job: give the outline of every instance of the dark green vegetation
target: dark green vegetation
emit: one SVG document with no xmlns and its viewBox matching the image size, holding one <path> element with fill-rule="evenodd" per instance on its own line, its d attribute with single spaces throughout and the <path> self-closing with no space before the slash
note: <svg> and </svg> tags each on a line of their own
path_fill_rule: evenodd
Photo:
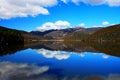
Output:
<svg viewBox="0 0 120 80">
<path fill-rule="evenodd" d="M 18 51 L 22 50 L 33 47 L 40 44 L 43 44 L 43 42 L 39 42 L 35 41 L 37 42 L 30 42 L 18 43 L 20 42 L 15 43 L 11 42 L 10 44 L 4 45 L 5 44 L 1 45 L 0 46 L 0 56 L 8 55 L 16 53 Z"/>
<path fill-rule="evenodd" d="M 86 42 L 88 43 L 84 42 L 86 43 L 79 41 L 66 41 L 63 43 L 74 51 L 76 51 L 76 50 L 80 52 L 88 52 L 99 53 L 103 53 L 114 56 L 120 57 L 120 42 L 116 42 L 118 43 L 110 41 L 106 42 L 97 42 L 99 41 L 91 42 Z"/>
<path fill-rule="evenodd" d="M 21 44 L 21 43 L 33 41 L 43 40 L 44 38 L 43 37 L 34 35 L 24 31 L 14 30 L 16 29 L 10 29 L 0 26 L 0 45 L 5 45 L 8 46 L 6 45 L 11 44 L 15 43 L 13 44 L 17 43 Z"/>
<path fill-rule="evenodd" d="M 85 41 L 109 41 L 120 42 L 120 24 L 116 25 L 115 25 L 105 28 L 103 28 L 91 34 L 92 33 L 88 33 L 84 31 L 82 32 L 69 34 L 65 35 L 63 39 L 66 41 L 78 40 Z"/>
<path fill-rule="evenodd" d="M 120 41 L 119 43 L 111 42 L 94 42 L 96 43 L 92 42 L 94 43 L 88 43 L 88 45 L 92 47 L 97 51 L 101 52 L 102 53 L 106 53 L 106 54 L 120 57 Z"/>
<path fill-rule="evenodd" d="M 12 54 L 20 50 L 24 49 L 24 44 L 23 43 L 19 44 L 21 43 L 12 43 L 14 44 L 1 45 L 0 46 L 0 56 L 3 56 L 8 54 Z"/>
<path fill-rule="evenodd" d="M 60 33 L 61 31 L 60 36 L 62 37 L 55 37 L 58 36 L 59 30 L 55 31 L 56 30 L 49 31 L 51 32 L 45 33 L 49 38 L 52 36 L 48 36 L 47 34 L 54 36 L 55 33 L 57 35 L 53 38 L 53 36 L 52 39 L 60 39 L 64 39 L 64 42 L 54 42 L 48 41 L 50 42 L 43 41 L 43 42 L 39 40 L 46 40 L 45 36 L 43 34 L 43 37 L 36 35 L 23 31 L 22 31 L 0 27 L 0 51 L 1 55 L 4 55 L 5 53 L 9 53 L 9 54 L 14 52 L 18 50 L 24 49 L 30 47 L 37 49 L 35 48 L 44 48 L 50 50 L 56 50 L 72 52 L 86 52 L 84 51 L 91 52 L 101 52 L 116 56 L 120 56 L 120 37 L 120 25 L 115 25 L 105 28 L 95 28 L 90 29 L 76 28 L 74 30 L 72 29 L 65 29 L 65 31 L 61 30 Z M 69 33 L 65 33 L 66 30 Z M 65 34 L 62 33 L 64 32 Z"/>
<path fill-rule="evenodd" d="M 63 38 L 64 41 L 81 41 L 85 39 L 87 35 L 88 36 L 90 34 L 83 32 L 79 32 L 81 33 L 76 33 L 66 34 Z"/>
<path fill-rule="evenodd" d="M 98 53 L 103 53 L 114 56 L 120 57 L 120 43 L 104 42 L 94 42 L 86 43 L 79 41 L 68 41 L 67 43 L 67 41 L 63 43 L 64 42 L 55 41 L 57 42 L 48 41 L 50 42 L 45 41 L 47 42 L 44 41 L 42 42 L 36 42 L 30 43 L 32 42 L 25 44 L 27 43 L 22 44 L 18 44 L 18 43 L 10 45 L 4 46 L 5 45 L 1 46 L 0 47 L 0 56 L 2 56 L 8 54 L 12 54 L 18 51 L 23 50 L 28 48 L 37 49 L 44 49 L 52 51 L 64 51 L 77 53 L 77 54 L 85 52 L 91 52 L 96 53 L 100 54 Z"/>
<path fill-rule="evenodd" d="M 42 40 L 46 40 L 46 37 L 49 41 L 50 39 L 55 40 L 60 40 L 62 39 L 66 41 L 75 41 L 73 40 L 80 41 L 106 41 L 104 40 L 111 41 L 120 41 L 120 25 L 113 25 L 115 26 L 111 26 L 106 28 L 98 28 L 100 27 L 96 28 L 79 28 L 81 27 L 75 28 L 71 28 L 59 30 L 51 30 L 43 32 L 35 31 L 33 31 L 30 33 L 24 31 L 20 31 L 12 29 L 4 28 L 5 27 L 0 27 L 0 44 L 3 44 L 1 43 L 6 44 L 4 43 L 9 44 L 5 42 L 14 42 L 14 43 L 18 42 L 22 43 L 25 42 L 38 41 Z M 37 35 L 34 35 L 35 34 Z"/>
<path fill-rule="evenodd" d="M 16 44 L 14 43 L 20 43 L 20 44 L 24 42 L 24 39 L 21 33 L 17 30 L 5 28 L 0 26 L 0 45 L 6 45 L 6 46 L 10 44 L 14 44 L 12 43 Z"/>
<path fill-rule="evenodd" d="M 96 31 L 103 28 L 97 27 L 97 28 L 81 28 L 81 27 L 76 27 L 76 28 L 66 28 L 66 29 L 60 29 L 60 30 L 48 30 L 48 31 L 41 32 L 41 31 L 33 31 L 31 33 L 39 36 L 42 36 L 48 39 L 48 40 L 60 40 L 63 39 L 63 36 L 65 38 L 64 36 L 67 35 L 67 37 L 66 38 L 68 37 L 71 38 L 71 36 L 69 36 L 69 33 L 71 35 L 73 34 L 74 36 L 76 35 L 76 37 L 80 39 L 79 37 L 81 36 L 78 36 L 78 34 L 84 34 L 85 33 L 85 34 L 91 34 L 91 33 L 94 33 Z M 74 34 L 76 34 L 74 35 Z M 83 36 L 82 37 L 83 37 Z M 73 38 L 73 37 L 72 38 Z M 76 38 L 75 39 L 76 39 Z"/>
<path fill-rule="evenodd" d="M 113 41 L 120 42 L 120 24 L 116 25 L 114 25 L 106 28 L 102 28 L 104 29 L 99 30 L 96 32 L 90 35 L 89 35 L 87 39 L 91 40 L 95 41 L 93 40 L 106 41 Z"/>
<path fill-rule="evenodd" d="M 64 37 L 64 41 L 65 39 L 64 43 L 69 46 L 74 47 L 78 49 L 79 49 L 80 46 L 84 44 L 81 44 L 84 42 L 86 45 L 93 48 L 97 51 L 102 52 L 100 53 L 105 53 L 110 55 L 119 56 L 120 58 L 120 24 L 116 25 L 110 26 L 109 27 L 101 29 L 91 34 L 83 33 L 85 34 L 81 33 L 83 34 L 79 33 L 80 34 L 76 33 L 78 34 L 69 34 Z M 79 41 L 81 42 L 78 42 Z"/>
</svg>

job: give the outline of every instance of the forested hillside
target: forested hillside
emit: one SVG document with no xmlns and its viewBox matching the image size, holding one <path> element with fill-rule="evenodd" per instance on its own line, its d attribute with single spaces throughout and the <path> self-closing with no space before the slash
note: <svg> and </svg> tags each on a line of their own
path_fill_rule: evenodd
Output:
<svg viewBox="0 0 120 80">
<path fill-rule="evenodd" d="M 15 43 L 13 44 L 17 43 L 21 43 L 20 44 L 25 42 L 32 41 L 43 40 L 44 38 L 43 37 L 34 35 L 24 31 L 14 30 L 16 29 L 11 29 L 0 26 L 0 45 L 7 45 Z"/>
<path fill-rule="evenodd" d="M 42 36 L 50 40 L 51 39 L 51 40 L 60 40 L 60 39 L 63 39 L 63 36 L 65 38 L 66 37 L 67 38 L 68 37 L 68 38 L 71 38 L 71 37 L 73 38 L 72 35 L 74 36 L 77 35 L 76 37 L 80 39 L 78 35 L 79 34 L 82 36 L 85 33 L 86 34 L 87 33 L 87 34 L 91 34 L 97 31 L 98 30 L 102 29 L 102 27 L 96 27 L 96 28 L 81 28 L 82 27 L 66 28 L 66 29 L 60 29 L 60 30 L 47 30 L 47 31 L 41 32 L 41 31 L 33 31 L 31 32 L 32 34 L 39 35 L 39 36 Z M 81 35 L 81 34 L 83 34 Z M 65 36 L 66 35 L 66 36 Z"/>
<path fill-rule="evenodd" d="M 5 28 L 1 26 L 0 27 L 0 45 L 4 44 L 5 45 L 11 44 L 14 43 L 19 43 L 17 42 L 22 43 L 23 43 L 24 39 L 20 32 L 16 30 Z"/>
<path fill-rule="evenodd" d="M 87 39 L 92 40 L 96 40 L 105 41 L 103 40 L 112 41 L 120 41 L 120 24 L 116 25 L 115 25 L 105 28 L 102 29 L 97 31 L 98 32 L 92 33 L 94 34 L 89 35 Z"/>
<path fill-rule="evenodd" d="M 74 33 L 69 34 L 65 35 L 63 39 L 66 41 L 78 40 L 82 41 L 80 40 L 85 41 L 115 41 L 120 42 L 120 24 L 116 25 L 114 25 L 104 28 L 102 28 L 91 34 L 86 32 L 87 31 L 85 31 Z"/>
<path fill-rule="evenodd" d="M 79 32 L 81 33 L 73 33 L 65 35 L 63 39 L 65 40 L 63 41 L 80 41 L 85 39 L 87 35 L 88 36 L 90 34 L 83 32 Z"/>
</svg>

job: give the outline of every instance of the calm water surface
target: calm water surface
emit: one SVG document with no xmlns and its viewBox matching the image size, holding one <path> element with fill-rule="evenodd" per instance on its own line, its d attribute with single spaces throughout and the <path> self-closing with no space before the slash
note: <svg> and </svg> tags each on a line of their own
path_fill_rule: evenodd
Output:
<svg viewBox="0 0 120 80">
<path fill-rule="evenodd" d="M 51 44 L 46 43 L 48 44 L 34 46 L 30 47 L 20 50 L 14 52 L 10 54 L 6 53 L 6 54 L 0 56 L 0 80 L 120 80 L 120 57 L 115 55 L 116 56 L 107 53 L 107 54 L 101 51 L 98 51 L 94 49 L 91 47 L 75 47 L 69 46 L 69 47 L 60 43 L 49 43 Z M 120 54 L 119 52 L 115 54 Z"/>
</svg>

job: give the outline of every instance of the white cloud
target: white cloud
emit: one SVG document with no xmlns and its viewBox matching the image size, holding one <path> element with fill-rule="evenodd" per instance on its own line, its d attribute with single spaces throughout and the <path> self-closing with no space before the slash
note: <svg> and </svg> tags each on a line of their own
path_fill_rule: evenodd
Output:
<svg viewBox="0 0 120 80">
<path fill-rule="evenodd" d="M 35 16 L 40 14 L 47 15 L 49 14 L 49 12 L 46 7 L 50 7 L 56 5 L 57 4 L 57 0 L 48 0 L 50 1 L 46 0 L 0 0 L 0 18 L 3 19 L 8 19 L 16 17 L 24 17 L 31 16 Z"/>
<path fill-rule="evenodd" d="M 107 21 L 105 21 L 101 24 L 105 26 L 110 24 L 109 23 L 108 21 Z"/>
<path fill-rule="evenodd" d="M 103 57 L 104 59 L 108 59 L 109 57 L 109 55 L 104 55 Z"/>
<path fill-rule="evenodd" d="M 14 63 L 10 62 L 0 62 L 0 80 L 120 80 L 120 74 L 108 74 L 108 76 L 94 75 L 91 74 L 90 76 L 84 76 L 83 78 L 79 77 L 82 75 L 75 75 L 71 77 L 72 76 L 63 75 L 63 76 L 59 76 L 59 74 L 61 75 L 61 73 L 58 74 L 53 74 L 55 73 L 48 74 L 51 72 L 47 71 L 49 70 L 49 67 L 47 66 L 42 66 L 42 67 L 34 65 L 22 64 L 19 63 L 19 64 Z M 63 72 L 62 70 L 61 72 Z"/>
<path fill-rule="evenodd" d="M 43 31 L 53 29 L 61 29 L 65 28 L 70 27 L 70 23 L 67 21 L 57 20 L 59 21 L 54 22 L 56 23 L 51 22 L 47 22 L 42 25 L 39 27 L 37 27 L 38 32 L 39 31 Z"/>
<path fill-rule="evenodd" d="M 83 0 L 81 1 L 87 4 L 96 5 L 100 5 L 105 3 L 107 1 L 105 0 Z"/>
<path fill-rule="evenodd" d="M 60 0 L 64 3 L 66 4 L 70 1 L 67 0 Z"/>
<path fill-rule="evenodd" d="M 101 26 L 94 25 L 93 27 L 95 28 L 99 27 L 103 27 Z"/>
<path fill-rule="evenodd" d="M 111 6 L 120 6 L 120 0 L 107 0 L 108 4 Z"/>
<path fill-rule="evenodd" d="M 110 6 L 120 6 L 120 0 L 70 0 L 72 1 L 68 0 L 61 0 L 65 3 L 71 2 L 77 4 L 77 5 L 81 2 L 87 4 L 93 5 L 97 5 L 108 4 Z"/>
<path fill-rule="evenodd" d="M 79 5 L 80 1 L 81 0 L 73 0 L 71 1 L 77 5 Z"/>
<path fill-rule="evenodd" d="M 58 60 L 64 60 L 69 58 L 70 56 L 70 54 L 68 54 L 65 52 L 53 51 L 48 50 L 44 49 L 41 49 L 37 51 L 38 54 L 42 54 L 45 58 L 56 58 Z"/>
<path fill-rule="evenodd" d="M 40 67 L 35 65 L 22 64 L 18 64 L 10 62 L 0 62 L 0 80 L 14 80 L 12 79 L 19 80 L 27 80 L 28 78 L 32 78 L 30 77 L 36 75 L 41 74 L 49 70 L 49 67 L 47 66 Z M 32 80 L 34 79 L 29 79 Z"/>
<path fill-rule="evenodd" d="M 58 0 L 48 0 L 50 1 L 46 0 L 0 0 L 0 18 L 3 19 L 8 19 L 18 17 L 23 17 L 32 16 L 36 16 L 40 14 L 44 15 L 48 15 L 49 13 L 48 9 L 46 8 L 49 7 L 50 7 L 58 4 Z M 97 5 L 108 4 L 110 6 L 120 6 L 120 0 L 60 0 L 63 2 L 67 4 L 69 2 L 71 2 L 77 4 L 77 5 L 81 2 L 86 3 L 84 4 Z"/>
<path fill-rule="evenodd" d="M 85 24 L 83 23 L 82 23 L 77 26 L 84 27 L 85 27 Z"/>
<path fill-rule="evenodd" d="M 85 54 L 84 53 L 80 53 L 81 58 L 82 57 L 85 57 Z"/>
</svg>

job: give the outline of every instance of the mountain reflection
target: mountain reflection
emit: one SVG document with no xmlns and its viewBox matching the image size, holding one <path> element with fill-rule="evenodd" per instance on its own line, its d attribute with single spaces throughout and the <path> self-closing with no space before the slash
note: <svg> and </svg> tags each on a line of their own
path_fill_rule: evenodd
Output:
<svg viewBox="0 0 120 80">
<path fill-rule="evenodd" d="M 30 43 L 18 44 L 18 43 L 10 45 L 5 46 L 3 45 L 0 46 L 0 55 L 12 54 L 13 53 L 17 52 L 17 51 L 25 49 L 30 48 L 38 50 L 39 55 L 40 54 L 43 53 L 44 56 L 45 54 L 47 58 L 52 57 L 54 57 L 58 59 L 65 59 L 69 57 L 68 54 L 64 53 L 67 52 L 73 52 L 78 54 L 79 53 L 82 55 L 80 56 L 84 56 L 84 52 L 100 53 L 104 53 L 110 55 L 119 57 L 120 55 L 120 43 L 108 42 L 101 42 L 97 43 L 99 42 L 86 43 L 77 41 L 65 42 L 58 42 L 60 41 L 56 42 L 58 41 L 54 42 L 50 41 L 50 42 L 43 41 L 43 42 Z M 104 56 L 104 58 L 108 58 L 108 56 Z M 62 56 L 61 53 L 61 52 L 63 52 Z"/>
<path fill-rule="evenodd" d="M 98 42 L 91 43 L 77 42 L 79 41 L 73 42 L 75 41 L 69 42 L 47 42 L 43 41 L 45 42 L 28 43 L 22 44 L 16 44 L 5 46 L 4 45 L 0 46 L 0 54 L 5 56 L 1 56 L 0 59 L 0 80 L 120 80 L 120 71 L 118 68 L 120 67 L 119 62 L 119 58 L 113 57 L 111 56 L 115 56 L 119 57 L 120 55 L 120 48 L 119 44 L 107 42 L 103 42 L 97 43 Z M 20 52 L 15 55 L 6 56 L 4 55 L 16 53 L 19 50 Z M 21 51 L 20 50 L 25 50 L 23 49 L 27 49 L 25 51 Z M 26 48 L 31 48 L 29 49 Z"/>
<path fill-rule="evenodd" d="M 92 43 L 88 43 L 88 45 L 92 47 L 96 50 L 103 53 L 114 56 L 120 57 L 120 42 L 115 43 L 117 42 L 94 42 Z"/>
<path fill-rule="evenodd" d="M 14 44 L 3 45 L 5 44 L 1 45 L 0 46 L 0 56 L 7 55 L 8 54 L 12 54 L 20 50 L 24 49 L 24 44 L 20 43 L 21 44 L 17 43 L 12 43 Z"/>
</svg>

